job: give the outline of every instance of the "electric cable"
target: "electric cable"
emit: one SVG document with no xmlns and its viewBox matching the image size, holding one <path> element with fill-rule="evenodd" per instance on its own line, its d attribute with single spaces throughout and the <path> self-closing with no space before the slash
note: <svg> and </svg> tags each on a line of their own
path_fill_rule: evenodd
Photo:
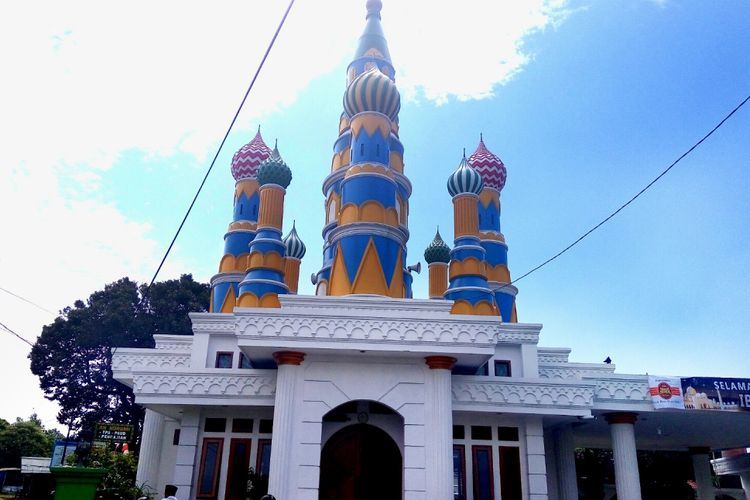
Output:
<svg viewBox="0 0 750 500">
<path fill-rule="evenodd" d="M 0 321 L 0 326 L 3 330 L 4 331 L 13 335 L 33 348 L 34 344 L 33 343 L 11 329 L 1 322 Z"/>
<path fill-rule="evenodd" d="M 216 152 L 204 177 L 177 230 L 148 286 L 149 290 L 153 284 L 170 252 L 188 217 L 191 212 L 196 201 L 229 135 L 244 105 L 246 100 L 252 89 L 278 36 L 293 5 L 296 0 L 290 0 L 287 8 L 272 38 L 240 104 Z"/>
<path fill-rule="evenodd" d="M 664 176 L 683 159 L 691 153 L 715 132 L 731 117 L 743 106 L 750 100 L 750 95 L 749 95 L 730 112 L 715 126 L 697 142 L 673 162 L 664 170 L 636 194 L 601 221 L 583 234 L 577 239 L 556 254 L 509 283 L 503 285 L 496 290 L 498 290 L 514 284 L 535 272 L 553 261 L 567 252 L 610 220 L 634 201 L 650 188 Z"/>
<path fill-rule="evenodd" d="M 57 314 L 42 306 L 13 292 L 2 287 L 0 287 L 0 291 L 2 291 L 27 303 L 54 316 L 57 316 Z"/>
</svg>

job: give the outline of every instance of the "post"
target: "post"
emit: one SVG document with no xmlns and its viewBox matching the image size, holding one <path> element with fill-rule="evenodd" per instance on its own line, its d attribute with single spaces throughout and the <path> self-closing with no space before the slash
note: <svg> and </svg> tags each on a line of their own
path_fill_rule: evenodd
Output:
<svg viewBox="0 0 750 500">
<path fill-rule="evenodd" d="M 145 411 L 145 415 L 138 459 L 138 466 L 136 478 L 136 486 L 144 486 L 151 492 L 157 493 L 157 484 L 159 465 L 165 420 L 164 416 L 148 408 Z"/>
<path fill-rule="evenodd" d="M 293 499 L 294 479 L 290 466 L 292 461 L 294 438 L 293 434 L 294 426 L 294 410 L 298 370 L 305 357 L 305 353 L 289 351 L 273 352 L 273 356 L 278 366 L 277 382 L 274 408 L 272 441 L 270 463 L 268 492 L 279 499 Z"/>
<path fill-rule="evenodd" d="M 618 412 L 605 414 L 606 419 L 610 426 L 615 469 L 615 477 L 617 496 L 618 500 L 641 500 L 641 492 L 634 429 L 634 424 L 637 418 L 637 414 L 628 412 Z"/>
<path fill-rule="evenodd" d="M 427 356 L 425 361 L 430 370 L 430 384 L 427 395 L 427 407 L 430 408 L 431 414 L 426 422 L 426 426 L 427 480 L 427 497 L 436 500 L 452 500 L 454 495 L 453 490 L 453 458 L 452 413 L 451 371 L 456 362 L 456 358 L 445 356 Z"/>
<path fill-rule="evenodd" d="M 574 438 L 571 425 L 567 424 L 561 427 L 555 434 L 557 454 L 556 453 L 558 480 L 558 492 L 560 500 L 578 500 L 577 471 L 576 471 Z"/>
<path fill-rule="evenodd" d="M 699 500 L 713 500 L 715 496 L 711 471 L 710 460 L 710 448 L 706 447 L 690 447 L 689 452 L 691 456 L 693 467 L 694 477 L 697 484 L 697 494 L 696 498 Z"/>
</svg>

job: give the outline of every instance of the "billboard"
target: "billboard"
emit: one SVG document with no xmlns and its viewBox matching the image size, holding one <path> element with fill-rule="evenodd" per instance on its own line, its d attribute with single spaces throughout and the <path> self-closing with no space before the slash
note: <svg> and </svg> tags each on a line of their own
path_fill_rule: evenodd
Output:
<svg viewBox="0 0 750 500">
<path fill-rule="evenodd" d="M 703 377 L 681 378 L 681 385 L 686 409 L 698 410 L 750 411 L 750 379 Z"/>
<path fill-rule="evenodd" d="M 680 377 L 666 377 L 649 375 L 649 392 L 655 409 L 685 409 Z"/>
<path fill-rule="evenodd" d="M 96 423 L 94 440 L 104 442 L 131 442 L 133 435 L 133 426 L 128 424 L 106 423 Z"/>
</svg>

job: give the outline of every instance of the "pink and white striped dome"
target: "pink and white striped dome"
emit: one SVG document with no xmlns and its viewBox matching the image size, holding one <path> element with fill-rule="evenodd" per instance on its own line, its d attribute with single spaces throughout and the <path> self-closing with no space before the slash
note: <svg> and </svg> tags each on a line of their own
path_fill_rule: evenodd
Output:
<svg viewBox="0 0 750 500">
<path fill-rule="evenodd" d="M 505 184 L 507 176 L 506 167 L 500 158 L 487 149 L 480 133 L 480 142 L 475 152 L 468 158 L 468 162 L 482 177 L 485 186 L 501 191 Z"/>
<path fill-rule="evenodd" d="M 250 142 L 246 144 L 235 153 L 232 159 L 231 166 L 231 171 L 235 180 L 239 180 L 256 176 L 259 167 L 262 162 L 271 156 L 272 151 L 265 143 L 262 138 L 259 127 L 256 135 Z"/>
</svg>

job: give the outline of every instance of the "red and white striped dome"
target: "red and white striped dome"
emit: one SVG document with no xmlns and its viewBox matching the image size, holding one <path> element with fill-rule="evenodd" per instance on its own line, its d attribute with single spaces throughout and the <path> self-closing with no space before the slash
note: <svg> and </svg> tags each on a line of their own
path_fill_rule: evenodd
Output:
<svg viewBox="0 0 750 500">
<path fill-rule="evenodd" d="M 468 158 L 468 162 L 482 177 L 485 186 L 501 191 L 505 184 L 507 176 L 506 167 L 500 158 L 487 149 L 480 133 L 480 142 L 475 152 Z"/>
<path fill-rule="evenodd" d="M 262 138 L 259 127 L 256 135 L 250 142 L 246 144 L 235 153 L 232 159 L 231 166 L 231 171 L 235 180 L 239 180 L 256 176 L 259 167 L 262 162 L 271 156 L 272 151 L 265 143 Z"/>
</svg>

